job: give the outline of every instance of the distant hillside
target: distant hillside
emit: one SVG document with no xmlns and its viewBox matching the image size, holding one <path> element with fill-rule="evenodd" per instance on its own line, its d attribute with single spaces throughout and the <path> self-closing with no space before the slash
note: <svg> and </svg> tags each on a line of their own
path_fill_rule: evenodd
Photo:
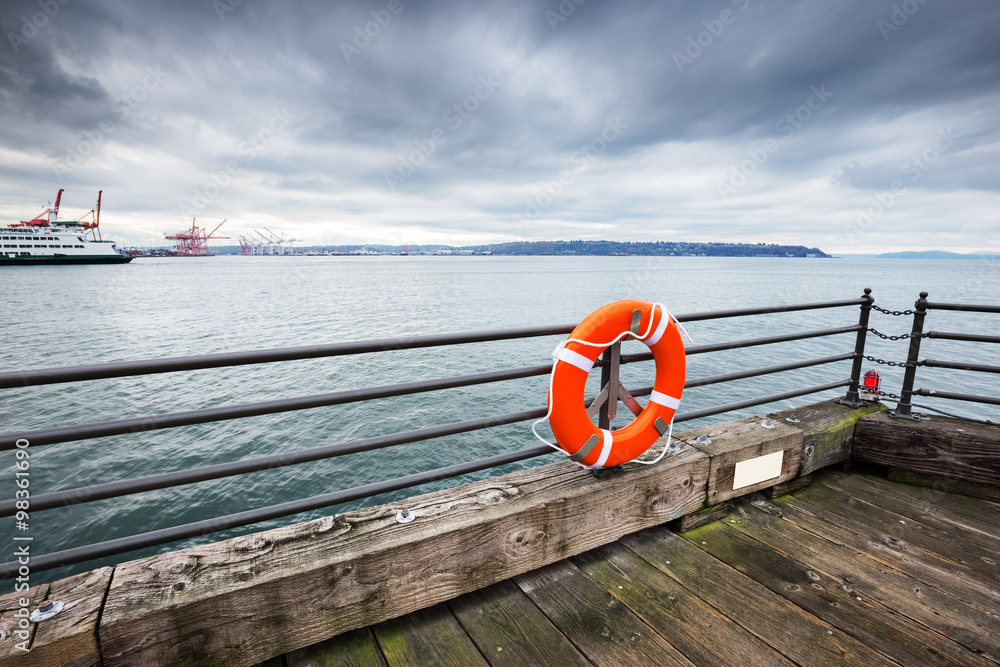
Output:
<svg viewBox="0 0 1000 667">
<path fill-rule="evenodd" d="M 879 258 L 910 259 L 980 259 L 978 260 L 994 258 L 998 255 L 994 253 L 981 253 L 963 254 L 937 250 L 930 251 L 908 251 L 880 254 L 874 257 Z"/>
<path fill-rule="evenodd" d="M 414 254 L 444 252 L 448 254 L 472 254 L 491 253 L 495 255 L 552 255 L 585 256 L 627 255 L 648 256 L 770 257 L 832 257 L 819 249 L 798 245 L 735 243 L 664 242 L 628 242 L 575 240 L 568 241 L 513 242 L 468 246 L 450 246 L 437 244 L 389 245 L 384 244 L 312 246 L 308 245 L 298 245 L 294 247 L 294 252 L 323 252 L 348 253 L 365 250 L 382 254 L 398 254 L 402 252 Z M 241 254 L 240 246 L 212 245 L 210 250 L 216 255 Z"/>
<path fill-rule="evenodd" d="M 497 255 L 619 255 L 664 256 L 676 255 L 747 257 L 761 256 L 772 257 L 831 257 L 821 250 L 798 245 L 732 243 L 664 242 L 628 242 L 575 240 L 571 241 L 511 242 L 491 245 L 467 246 L 463 248 L 477 253 L 487 251 Z"/>
</svg>

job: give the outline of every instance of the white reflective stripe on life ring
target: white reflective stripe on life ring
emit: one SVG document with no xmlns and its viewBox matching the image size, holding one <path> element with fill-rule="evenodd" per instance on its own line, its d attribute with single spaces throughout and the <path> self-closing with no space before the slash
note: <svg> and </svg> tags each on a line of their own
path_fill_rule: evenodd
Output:
<svg viewBox="0 0 1000 667">
<path fill-rule="evenodd" d="M 561 345 L 553 355 L 556 359 L 570 364 L 580 369 L 589 374 L 594 365 L 595 361 L 590 359 L 585 356 Z"/>
<path fill-rule="evenodd" d="M 612 434 L 609 430 L 601 429 L 602 439 L 601 447 L 602 447 L 600 455 L 597 462 L 591 466 L 583 466 L 584 468 L 591 469 L 601 469 L 607 461 L 612 450 L 613 438 Z"/>
<path fill-rule="evenodd" d="M 649 400 L 662 406 L 675 410 L 680 406 L 680 399 L 662 393 L 655 390 L 653 390 L 650 395 Z"/>
<path fill-rule="evenodd" d="M 651 347 L 658 343 L 660 339 L 667 329 L 670 322 L 670 318 L 669 314 L 665 309 L 661 309 L 661 320 L 653 334 L 648 338 L 642 341 L 648 346 Z"/>
</svg>

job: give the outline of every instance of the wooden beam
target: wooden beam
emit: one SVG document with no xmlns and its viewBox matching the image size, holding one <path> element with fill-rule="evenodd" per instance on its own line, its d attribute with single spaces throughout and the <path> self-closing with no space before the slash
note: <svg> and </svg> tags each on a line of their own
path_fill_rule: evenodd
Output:
<svg viewBox="0 0 1000 667">
<path fill-rule="evenodd" d="M 88 611 L 71 633 L 45 640 L 47 644 L 77 640 L 81 657 L 97 649 L 91 624 L 99 616 L 102 665 L 204 665 L 249 666 L 353 630 L 422 609 L 614 541 L 647 527 L 673 521 L 714 505 L 687 524 L 719 515 L 727 499 L 790 482 L 818 466 L 844 460 L 858 416 L 870 408 L 854 411 L 829 401 L 793 411 L 800 423 L 790 425 L 779 412 L 770 417 L 774 429 L 761 428 L 762 416 L 696 429 L 673 436 L 687 447 L 654 466 L 630 464 L 596 475 L 565 461 L 384 505 L 129 562 L 88 581 Z M 781 465 L 750 483 L 737 484 L 741 464 L 780 452 Z M 417 515 L 413 523 L 397 524 L 394 516 L 404 505 Z M 712 444 L 697 443 L 700 434 L 711 438 Z M 0 632 L 7 621 L 0 606 Z M 76 584 L 54 583 L 75 591 Z"/>
<path fill-rule="evenodd" d="M 1000 483 L 1000 426 L 981 424 L 936 416 L 926 420 L 890 419 L 887 413 L 876 413 L 862 418 L 858 423 L 853 452 L 855 460 L 880 465 L 917 476 L 918 480 L 926 485 L 935 486 L 934 477 L 948 490 L 981 495 L 993 500 L 1000 499 L 1000 494 L 995 492 Z"/>
<path fill-rule="evenodd" d="M 728 501 L 707 506 L 693 513 L 684 516 L 669 523 L 670 529 L 676 532 L 685 532 L 705 524 L 718 520 L 729 514 Z"/>
<path fill-rule="evenodd" d="M 111 579 L 112 567 L 105 567 L 100 569 L 75 575 L 44 586 L 44 596 L 33 595 L 30 610 L 34 610 L 44 599 L 63 602 L 64 609 L 55 616 L 39 623 L 32 623 L 33 635 L 28 653 L 17 651 L 0 654 L 12 661 L 8 664 L 26 667 L 56 666 L 65 667 L 100 667 L 101 659 L 96 630 L 102 604 Z M 4 609 L 17 602 L 17 594 L 9 594 L 0 599 L 0 608 Z M 7 611 L 1 615 L 6 619 Z"/>
<path fill-rule="evenodd" d="M 703 507 L 710 462 L 704 453 L 690 447 L 655 466 L 629 464 L 599 476 L 565 461 L 408 499 L 404 505 L 417 515 L 413 522 L 399 525 L 394 518 L 402 503 L 383 505 L 125 563 L 116 567 L 99 630 L 105 665 L 245 666 L 327 639 L 333 635 L 407 614 L 613 541 L 626 534 L 669 521 Z"/>
<path fill-rule="evenodd" d="M 29 664 L 34 658 L 29 656 L 37 625 L 26 620 L 32 611 L 47 598 L 49 583 L 33 586 L 25 591 L 16 591 L 0 597 L 0 664 L 14 664 L 16 660 Z"/>
<path fill-rule="evenodd" d="M 715 504 L 773 486 L 797 477 L 800 467 L 803 438 L 802 431 L 784 422 L 773 422 L 761 417 L 749 417 L 742 419 L 699 428 L 685 432 L 678 437 L 691 447 L 701 450 L 710 457 L 710 471 L 707 493 L 707 503 Z M 742 467 L 759 465 L 759 469 Z M 771 429 L 764 426 L 765 422 L 771 424 Z M 748 476 L 740 471 L 749 469 Z"/>
<path fill-rule="evenodd" d="M 797 476 L 804 476 L 823 468 L 850 459 L 854 434 L 858 420 L 867 415 L 886 410 L 886 406 L 879 403 L 871 403 L 858 408 L 851 408 L 841 404 L 835 398 L 802 407 L 773 413 L 767 416 L 771 421 L 789 424 L 803 433 L 801 466 Z M 787 422 L 788 419 L 799 420 L 795 423 Z"/>
</svg>

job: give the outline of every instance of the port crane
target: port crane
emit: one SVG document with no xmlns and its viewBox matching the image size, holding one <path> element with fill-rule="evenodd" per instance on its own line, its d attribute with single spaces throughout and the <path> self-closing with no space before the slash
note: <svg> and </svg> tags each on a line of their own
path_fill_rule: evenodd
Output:
<svg viewBox="0 0 1000 667">
<path fill-rule="evenodd" d="M 59 188 L 54 206 L 48 207 L 40 214 L 31 220 L 18 222 L 14 226 L 31 227 L 42 227 L 57 224 L 62 195 L 65 190 Z M 99 190 L 96 207 L 75 220 L 85 229 L 91 231 L 95 241 L 101 239 L 99 228 L 102 190 Z M 88 215 L 92 218 L 88 221 L 83 221 Z"/>
<path fill-rule="evenodd" d="M 84 228 L 91 231 L 94 240 L 102 240 L 99 228 L 102 193 L 103 191 L 99 189 L 96 208 L 84 214 L 77 219 L 77 222 L 80 222 Z M 88 222 L 83 219 L 90 215 L 92 219 Z M 56 212 L 59 204 L 57 196 Z"/>
<path fill-rule="evenodd" d="M 165 236 L 165 239 L 177 241 L 176 248 L 178 256 L 210 256 L 210 252 L 207 244 L 208 239 L 227 239 L 231 237 L 215 236 L 215 232 L 227 221 L 225 219 L 210 232 L 206 233 L 204 228 L 196 227 L 196 218 L 193 218 L 191 229 Z"/>
<path fill-rule="evenodd" d="M 15 226 L 47 226 L 51 224 L 55 224 L 58 216 L 61 199 L 64 189 L 59 189 L 54 206 L 46 208 L 43 212 L 31 220 L 25 221 L 21 221 Z"/>
</svg>

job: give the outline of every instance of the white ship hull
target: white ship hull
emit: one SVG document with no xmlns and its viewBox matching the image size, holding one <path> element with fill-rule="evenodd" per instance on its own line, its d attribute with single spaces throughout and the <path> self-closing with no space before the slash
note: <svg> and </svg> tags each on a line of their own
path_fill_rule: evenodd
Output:
<svg viewBox="0 0 1000 667">
<path fill-rule="evenodd" d="M 53 225 L 30 227 L 26 226 L 0 227 L 0 265 L 21 264 L 71 264 L 94 263 L 128 263 L 134 258 L 119 253 L 114 242 L 88 239 L 82 225 L 57 223 Z"/>
</svg>

